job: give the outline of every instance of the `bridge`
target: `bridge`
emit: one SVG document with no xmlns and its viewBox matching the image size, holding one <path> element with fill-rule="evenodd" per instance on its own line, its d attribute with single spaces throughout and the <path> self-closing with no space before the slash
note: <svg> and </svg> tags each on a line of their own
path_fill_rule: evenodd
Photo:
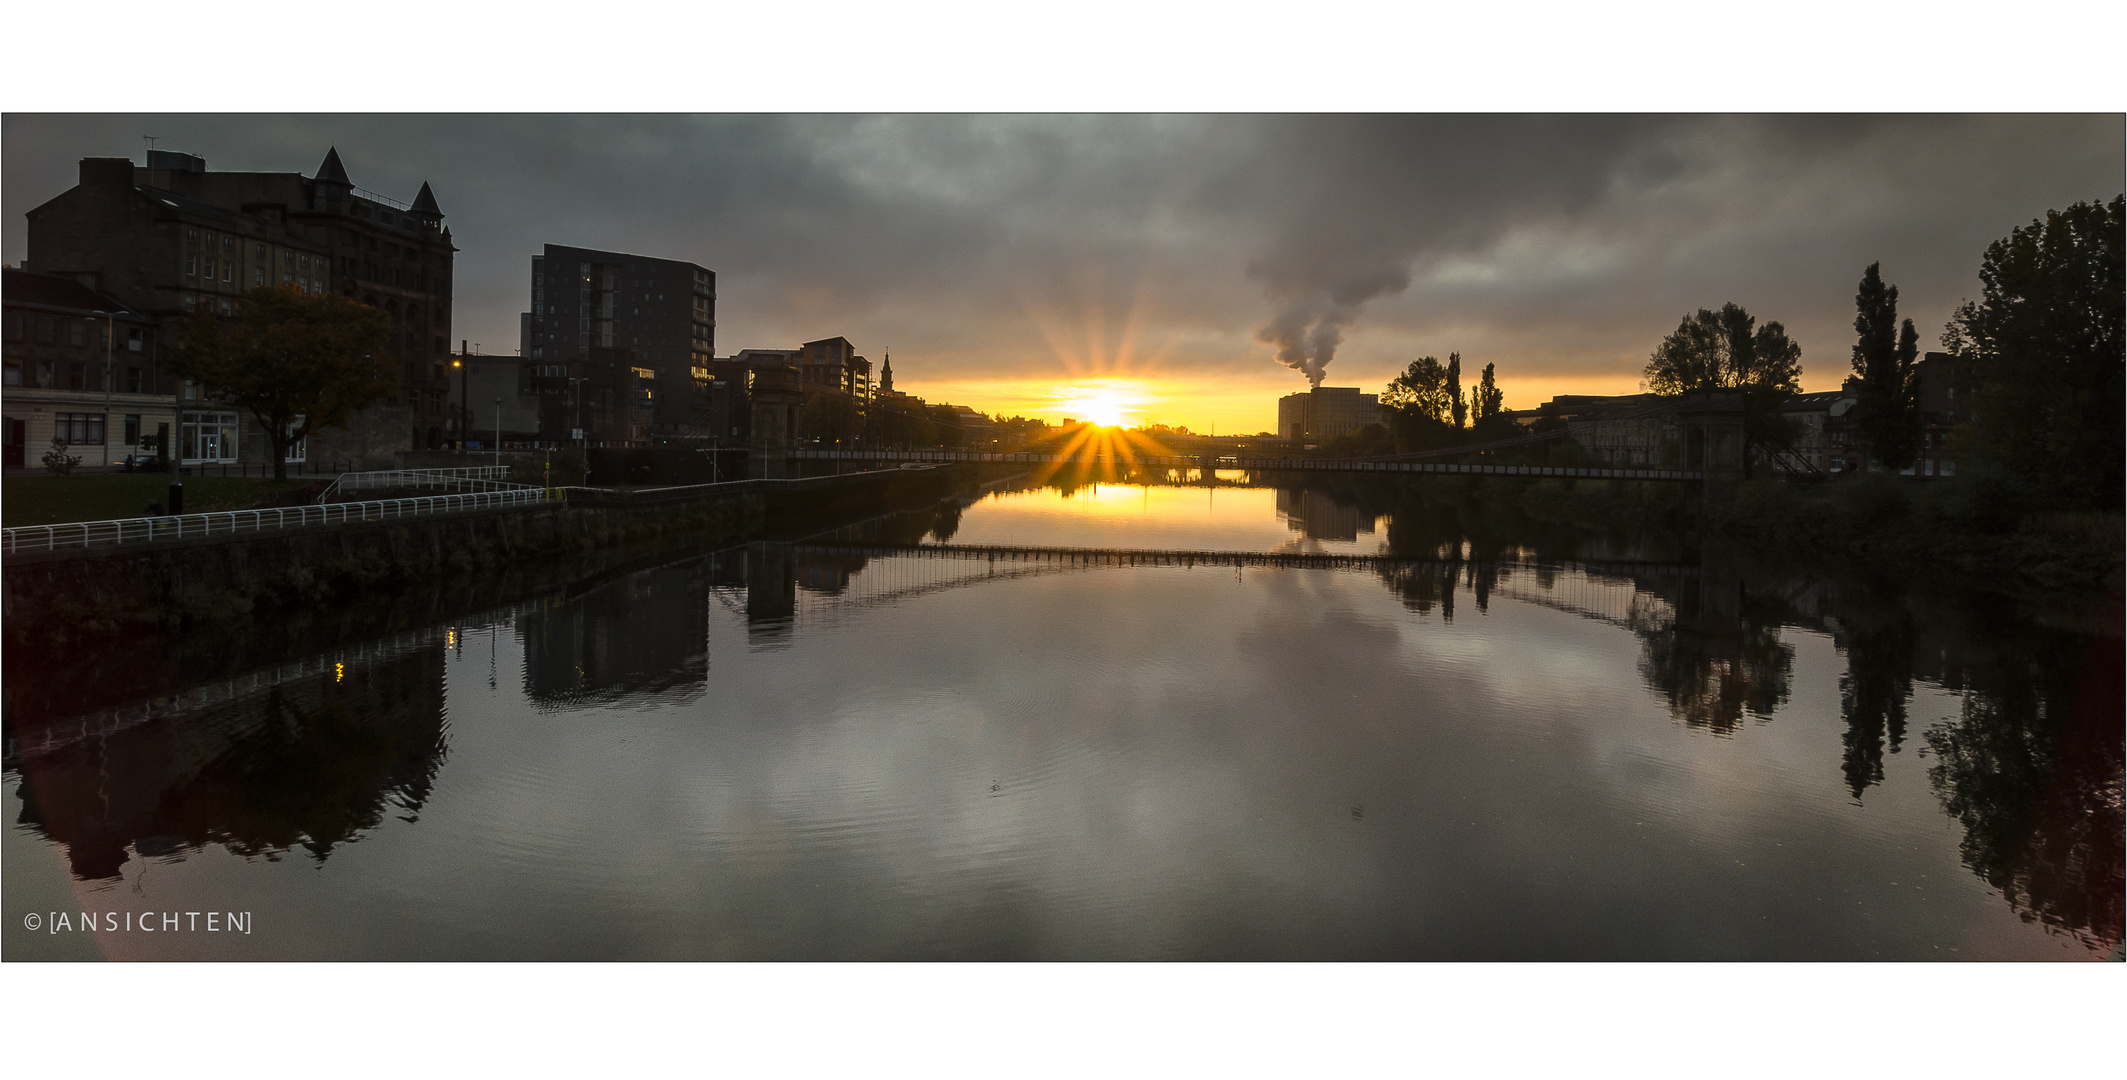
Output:
<svg viewBox="0 0 2127 1080">
<path fill-rule="evenodd" d="M 1170 468 L 1272 472 L 1479 475 L 1668 481 L 1704 481 L 1704 470 L 1627 467 L 1573 467 L 1473 464 L 1414 460 L 1238 457 L 1232 456 L 1135 455 L 1033 452 L 1003 453 L 936 450 L 863 450 L 794 449 L 787 452 L 788 459 L 883 464 L 1015 463 L 1096 466 L 1116 468 Z"/>
<path fill-rule="evenodd" d="M 897 557 L 968 560 L 1003 564 L 1049 564 L 1070 566 L 1237 567 L 1365 569 L 1435 567 L 1521 569 L 1557 568 L 1560 562 L 1519 556 L 1490 559 L 1454 559 L 1405 557 L 1388 554 L 1190 549 L 1102 548 L 934 543 L 930 544 L 894 544 L 813 540 L 790 545 L 793 555 L 867 559 Z M 1588 574 L 1620 577 L 1697 575 L 1697 564 L 1627 560 L 1575 560 L 1570 565 Z"/>
</svg>

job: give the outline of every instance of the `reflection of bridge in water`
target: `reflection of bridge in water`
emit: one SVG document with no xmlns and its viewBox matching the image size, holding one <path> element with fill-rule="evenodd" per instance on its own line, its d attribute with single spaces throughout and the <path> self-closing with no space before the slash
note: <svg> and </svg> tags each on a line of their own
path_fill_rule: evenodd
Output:
<svg viewBox="0 0 2127 1080">
<path fill-rule="evenodd" d="M 1452 620 L 1455 592 L 1473 593 L 1480 612 L 1493 597 L 1523 602 L 1627 629 L 1645 624 L 1649 616 L 1672 614 L 1679 590 L 1696 594 L 1709 585 L 1697 563 L 1626 559 L 1545 559 L 1523 551 L 1490 558 L 1412 557 L 1381 553 L 1101 548 L 933 543 L 894 543 L 818 539 L 792 543 L 760 542 L 712 556 L 708 581 L 719 605 L 746 618 L 756 645 L 786 640 L 800 624 L 822 628 L 863 611 L 961 588 L 1051 575 L 1129 568 L 1232 569 L 1322 569 L 1375 574 L 1412 609 L 1424 613 L 1437 601 Z"/>
</svg>

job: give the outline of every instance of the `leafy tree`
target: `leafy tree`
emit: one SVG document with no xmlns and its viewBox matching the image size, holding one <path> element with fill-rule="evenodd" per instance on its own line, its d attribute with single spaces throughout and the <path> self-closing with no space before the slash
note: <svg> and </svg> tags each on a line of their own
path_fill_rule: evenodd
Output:
<svg viewBox="0 0 2127 1080">
<path fill-rule="evenodd" d="M 1459 353 L 1451 353 L 1447 368 L 1447 391 L 1453 426 L 1459 430 L 1465 428 L 1469 409 L 1462 389 L 1460 373 L 1461 369 Z"/>
<path fill-rule="evenodd" d="M 1984 298 L 1962 304 L 1946 328 L 1942 342 L 1958 358 L 1962 379 L 1972 388 L 1981 454 L 2071 505 L 2118 507 L 2122 501 L 2123 415 L 2127 415 L 2127 358 L 2123 358 L 2123 198 L 2117 195 L 2109 204 L 2079 203 L 2020 228 L 1988 247 L 1980 273 Z"/>
<path fill-rule="evenodd" d="M 850 441 L 860 432 L 861 418 L 851 397 L 847 394 L 834 391 L 818 391 L 809 395 L 800 408 L 799 419 L 800 431 L 807 437 L 816 438 L 828 444 L 837 445 Z"/>
<path fill-rule="evenodd" d="M 1481 372 L 1480 381 L 1472 397 L 1471 408 L 1475 418 L 1472 427 L 1473 434 L 1484 440 L 1513 437 L 1519 428 L 1503 409 L 1503 393 L 1496 385 L 1494 364 L 1488 363 Z"/>
<path fill-rule="evenodd" d="M 170 371 L 203 384 L 207 391 L 251 413 L 269 437 L 275 480 L 285 480 L 287 450 L 311 433 L 327 427 L 346 428 L 355 411 L 392 395 L 397 382 L 381 357 L 390 338 L 390 320 L 384 312 L 332 295 L 307 296 L 293 287 L 261 287 L 239 298 L 233 318 L 219 318 L 204 308 L 181 321 L 179 343 L 169 352 Z"/>
<path fill-rule="evenodd" d="M 1860 337 L 1853 348 L 1852 365 L 1859 385 L 1853 419 L 1858 437 L 1873 463 L 1895 470 L 1911 467 L 1919 453 L 1922 435 L 1917 371 L 1917 334 L 1910 318 L 1899 325 L 1896 312 L 1897 288 L 1881 281 L 1878 264 L 1872 263 L 1866 270 L 1856 297 L 1858 312 L 1854 325 Z"/>
<path fill-rule="evenodd" d="M 1411 362 L 1403 373 L 1390 382 L 1380 398 L 1382 403 L 1392 408 L 1443 424 L 1448 423 L 1452 414 L 1449 386 L 1449 371 L 1435 357 L 1427 356 Z"/>
<path fill-rule="evenodd" d="M 1768 321 L 1760 327 L 1746 310 L 1731 301 L 1718 312 L 1702 308 L 1694 315 L 1684 316 L 1676 330 L 1663 339 L 1651 356 L 1645 372 L 1649 391 L 1665 395 L 1720 389 L 1742 390 L 1745 395 L 1746 429 L 1753 438 L 1785 444 L 1792 440 L 1792 430 L 1779 414 L 1779 406 L 1800 390 L 1800 347 L 1788 337 L 1781 322 Z"/>
</svg>

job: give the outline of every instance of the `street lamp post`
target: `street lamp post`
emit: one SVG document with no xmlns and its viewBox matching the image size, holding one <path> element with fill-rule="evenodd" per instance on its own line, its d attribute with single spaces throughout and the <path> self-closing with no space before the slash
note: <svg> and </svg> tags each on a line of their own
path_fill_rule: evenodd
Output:
<svg viewBox="0 0 2127 1080">
<path fill-rule="evenodd" d="M 469 402 L 469 356 L 468 339 L 461 339 L 461 351 L 460 358 L 453 361 L 453 366 L 459 370 L 461 376 L 460 445 L 459 449 L 462 453 L 465 448 L 464 443 L 469 439 L 470 429 Z"/>
<path fill-rule="evenodd" d="M 110 464 L 109 457 L 112 393 L 112 383 L 114 375 L 115 313 L 106 311 L 95 311 L 90 314 L 104 316 L 107 321 L 106 363 L 103 375 L 105 390 L 105 406 L 104 415 L 105 427 L 103 442 L 103 464 L 106 468 Z"/>
</svg>

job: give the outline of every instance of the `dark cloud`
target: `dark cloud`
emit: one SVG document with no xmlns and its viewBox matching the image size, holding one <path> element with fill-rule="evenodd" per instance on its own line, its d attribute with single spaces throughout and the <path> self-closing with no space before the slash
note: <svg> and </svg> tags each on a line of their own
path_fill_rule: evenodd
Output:
<svg viewBox="0 0 2127 1080">
<path fill-rule="evenodd" d="M 843 333 L 870 351 L 891 344 L 902 380 L 1052 379 L 1103 367 L 1128 340 L 1132 365 L 1173 377 L 1284 385 L 1272 360 L 1320 367 L 1342 346 L 1338 383 L 1376 384 L 1415 353 L 1459 350 L 1512 376 L 1634 376 L 1648 349 L 1682 312 L 1731 300 L 1786 323 L 1805 348 L 1806 381 L 1832 385 L 1844 368 L 1853 285 L 1868 262 L 1881 261 L 1915 321 L 1932 328 L 1973 291 L 1984 245 L 2050 208 L 2118 193 L 2124 165 L 2119 116 L 1728 117 L 1710 116 L 68 116 L 10 115 L 5 122 L 5 258 L 23 258 L 23 212 L 69 186 L 80 156 L 140 154 L 142 133 L 206 156 L 213 168 L 309 171 L 336 144 L 357 185 L 403 199 L 430 181 L 460 244 L 457 332 L 499 352 L 514 348 L 530 255 L 551 241 L 698 261 L 720 272 L 719 351 Z"/>
</svg>

